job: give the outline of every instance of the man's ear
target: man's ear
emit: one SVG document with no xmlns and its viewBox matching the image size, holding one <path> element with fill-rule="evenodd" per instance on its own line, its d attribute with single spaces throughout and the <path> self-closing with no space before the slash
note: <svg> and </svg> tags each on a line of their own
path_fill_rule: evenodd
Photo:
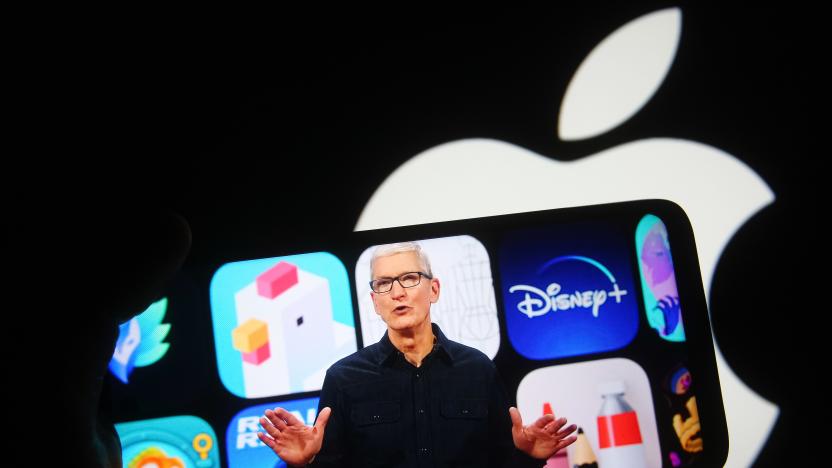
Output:
<svg viewBox="0 0 832 468">
<path fill-rule="evenodd" d="M 431 280 L 431 303 L 435 303 L 439 300 L 440 290 L 441 289 L 439 280 L 436 277 Z"/>
<path fill-rule="evenodd" d="M 373 304 L 374 310 L 376 313 L 376 314 L 380 315 L 376 301 L 376 297 L 375 293 L 371 291 L 370 294 Z"/>
</svg>

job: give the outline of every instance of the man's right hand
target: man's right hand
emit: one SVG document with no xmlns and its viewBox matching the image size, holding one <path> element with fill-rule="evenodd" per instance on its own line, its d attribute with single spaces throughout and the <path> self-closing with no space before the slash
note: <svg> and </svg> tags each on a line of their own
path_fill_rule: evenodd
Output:
<svg viewBox="0 0 832 468">
<path fill-rule="evenodd" d="M 265 417 L 261 417 L 260 422 L 268 435 L 258 431 L 258 437 L 280 457 L 284 462 L 291 466 L 303 466 L 311 462 L 315 456 L 321 449 L 325 428 L 332 410 L 328 407 L 323 408 L 319 414 L 314 426 L 307 426 L 301 421 L 283 408 L 278 407 L 273 410 L 265 410 Z"/>
</svg>

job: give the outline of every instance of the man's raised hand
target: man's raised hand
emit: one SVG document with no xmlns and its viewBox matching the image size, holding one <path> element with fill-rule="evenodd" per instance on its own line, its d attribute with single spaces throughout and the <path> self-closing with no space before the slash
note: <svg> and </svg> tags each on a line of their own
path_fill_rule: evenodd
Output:
<svg viewBox="0 0 832 468">
<path fill-rule="evenodd" d="M 307 426 L 301 421 L 283 408 L 278 407 L 273 410 L 265 410 L 265 417 L 260 417 L 260 423 L 267 433 L 258 432 L 257 436 L 285 462 L 291 466 L 303 466 L 311 462 L 321 449 L 325 428 L 332 410 L 328 407 L 323 408 L 319 414 L 314 426 Z"/>
<path fill-rule="evenodd" d="M 537 459 L 547 459 L 560 450 L 575 442 L 577 436 L 568 436 L 578 428 L 574 424 L 564 428 L 566 418 L 555 419 L 553 415 L 545 415 L 529 426 L 523 426 L 521 416 L 517 408 L 511 407 L 509 410 L 512 422 L 512 435 L 515 446 L 520 450 Z"/>
</svg>

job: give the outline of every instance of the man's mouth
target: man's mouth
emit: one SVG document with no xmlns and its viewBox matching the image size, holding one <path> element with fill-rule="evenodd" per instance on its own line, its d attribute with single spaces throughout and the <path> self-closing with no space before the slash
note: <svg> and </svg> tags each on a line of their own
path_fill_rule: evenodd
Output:
<svg viewBox="0 0 832 468">
<path fill-rule="evenodd" d="M 411 308 L 408 306 L 402 305 L 400 306 L 399 306 L 394 309 L 393 310 L 394 313 L 401 314 L 405 313 Z"/>
</svg>

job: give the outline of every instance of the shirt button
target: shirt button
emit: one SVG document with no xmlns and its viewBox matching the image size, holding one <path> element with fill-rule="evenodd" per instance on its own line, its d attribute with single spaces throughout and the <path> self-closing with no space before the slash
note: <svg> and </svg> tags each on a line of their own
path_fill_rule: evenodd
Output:
<svg viewBox="0 0 832 468">
<path fill-rule="evenodd" d="M 420 414 L 424 414 L 425 412 L 425 410 L 423 409 L 419 409 L 418 412 Z"/>
<path fill-rule="evenodd" d="M 419 378 L 421 374 L 418 372 L 415 374 L 417 378 Z"/>
<path fill-rule="evenodd" d="M 420 448 L 419 451 L 420 454 L 425 455 L 429 452 L 428 448 Z"/>
</svg>

